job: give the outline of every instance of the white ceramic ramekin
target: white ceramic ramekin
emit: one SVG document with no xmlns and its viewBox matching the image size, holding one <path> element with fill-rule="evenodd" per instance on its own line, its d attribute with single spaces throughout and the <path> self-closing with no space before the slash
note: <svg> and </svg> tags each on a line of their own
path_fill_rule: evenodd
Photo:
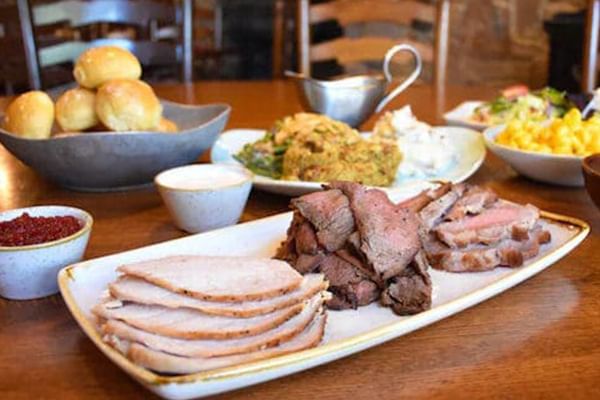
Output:
<svg viewBox="0 0 600 400">
<path fill-rule="evenodd" d="M 163 172 L 156 176 L 155 183 L 164 202 L 176 226 L 181 229 L 191 233 L 197 233 L 232 225 L 238 222 L 247 201 L 252 185 L 253 173 L 239 166 L 231 165 L 197 164 L 171 169 Z"/>
</svg>

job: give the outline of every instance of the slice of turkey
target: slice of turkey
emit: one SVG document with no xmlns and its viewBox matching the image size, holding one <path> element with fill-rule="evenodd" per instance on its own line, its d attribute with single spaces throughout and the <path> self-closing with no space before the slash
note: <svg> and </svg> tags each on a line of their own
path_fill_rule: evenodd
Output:
<svg viewBox="0 0 600 400">
<path fill-rule="evenodd" d="M 321 341 L 325 328 L 326 314 L 319 314 L 305 330 L 291 340 L 278 346 L 254 352 L 229 356 L 208 358 L 201 358 L 197 357 L 191 358 L 172 355 L 159 351 L 153 350 L 145 346 L 135 343 L 121 347 L 127 351 L 127 356 L 134 362 L 142 366 L 161 373 L 180 374 L 192 373 L 247 363 L 283 355 L 313 347 Z"/>
<path fill-rule="evenodd" d="M 102 320 L 115 319 L 123 321 L 134 327 L 153 333 L 177 338 L 190 339 L 228 339 L 256 335 L 276 327 L 300 313 L 305 306 L 305 302 L 294 305 L 268 314 L 247 318 L 240 318 L 210 315 L 194 310 L 182 308 L 174 309 L 159 306 L 130 303 L 122 303 L 113 299 L 108 300 L 94 307 L 91 311 Z"/>
<path fill-rule="evenodd" d="M 198 310 L 208 314 L 238 317 L 250 317 L 269 313 L 293 305 L 310 298 L 317 293 L 326 289 L 327 285 L 322 274 L 311 274 L 304 277 L 300 286 L 295 290 L 284 295 L 268 299 L 242 302 L 215 302 L 203 300 L 176 293 L 138 278 L 127 276 L 123 276 L 115 282 L 109 285 L 110 292 L 113 297 L 120 300 L 152 305 L 158 305 L 170 308 L 184 307 Z"/>
<path fill-rule="evenodd" d="M 142 344 L 152 349 L 162 351 L 170 354 L 189 357 L 211 357 L 231 355 L 251 352 L 279 345 L 292 339 L 309 325 L 323 304 L 325 297 L 321 294 L 317 294 L 312 298 L 302 312 L 279 326 L 261 334 L 237 339 L 221 340 L 195 340 L 177 339 L 145 332 L 117 320 L 108 320 L 102 327 L 105 340 L 111 343 L 116 343 L 120 340 L 125 340 Z"/>
<path fill-rule="evenodd" d="M 241 257 L 219 257 L 187 255 L 185 256 L 175 256 L 123 265 L 118 268 L 120 272 L 143 279 L 175 292 L 184 294 L 204 300 L 230 302 L 265 299 L 279 296 L 297 289 L 302 281 L 302 276 L 287 263 L 279 260 Z"/>
</svg>

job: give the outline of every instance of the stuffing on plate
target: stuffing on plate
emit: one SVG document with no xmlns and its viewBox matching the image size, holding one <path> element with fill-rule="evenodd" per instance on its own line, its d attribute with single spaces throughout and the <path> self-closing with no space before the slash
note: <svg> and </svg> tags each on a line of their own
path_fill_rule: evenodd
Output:
<svg viewBox="0 0 600 400">
<path fill-rule="evenodd" d="M 323 115 L 308 113 L 300 113 L 284 118 L 276 122 L 263 138 L 253 143 L 248 144 L 236 155 L 236 159 L 257 174 L 277 179 L 325 182 L 335 180 L 346 180 L 374 186 L 389 186 L 394 182 L 401 159 L 401 153 L 395 140 L 389 140 L 376 134 L 366 138 L 346 124 Z"/>
</svg>

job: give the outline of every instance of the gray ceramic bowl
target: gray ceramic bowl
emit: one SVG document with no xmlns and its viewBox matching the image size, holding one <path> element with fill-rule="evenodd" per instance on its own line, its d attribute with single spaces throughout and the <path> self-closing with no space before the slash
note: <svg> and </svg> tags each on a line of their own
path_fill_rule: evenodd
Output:
<svg viewBox="0 0 600 400">
<path fill-rule="evenodd" d="M 155 176 L 161 171 L 193 162 L 205 151 L 211 147 L 227 122 L 230 112 L 230 106 L 223 104 L 216 104 L 197 106 L 183 105 L 162 100 L 165 117 L 175 121 L 180 129 L 178 133 L 144 132 L 128 132 L 124 133 L 104 132 L 95 132 L 55 137 L 39 140 L 21 138 L 0 129 L 0 141 L 13 155 L 45 177 L 65 187 L 77 190 L 94 191 L 123 190 L 152 183 Z"/>
</svg>

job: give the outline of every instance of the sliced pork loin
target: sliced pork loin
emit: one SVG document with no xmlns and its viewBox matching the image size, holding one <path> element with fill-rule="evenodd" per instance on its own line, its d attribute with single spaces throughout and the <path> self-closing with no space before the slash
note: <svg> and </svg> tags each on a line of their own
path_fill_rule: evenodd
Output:
<svg viewBox="0 0 600 400">
<path fill-rule="evenodd" d="M 109 285 L 109 292 L 115 299 L 143 304 L 163 306 L 169 308 L 188 308 L 197 310 L 207 314 L 237 317 L 250 317 L 268 313 L 297 304 L 310 298 L 317 293 L 326 290 L 327 285 L 322 274 L 309 274 L 304 277 L 300 286 L 295 290 L 284 295 L 268 299 L 242 302 L 218 302 L 206 301 L 170 291 L 141 279 L 125 275 Z"/>
<path fill-rule="evenodd" d="M 133 303 L 123 303 L 119 301 L 109 300 L 96 306 L 92 310 L 95 315 L 104 320 L 113 319 L 123 321 L 136 328 L 166 336 L 185 339 L 228 339 L 256 335 L 274 328 L 280 325 L 301 312 L 304 307 L 304 303 L 298 304 L 266 314 L 248 318 L 241 318 L 211 315 L 190 309 L 182 308 L 171 309 L 166 307 Z"/>
<path fill-rule="evenodd" d="M 443 219 L 453 221 L 463 218 L 468 215 L 478 214 L 486 208 L 495 203 L 498 199 L 497 195 L 492 190 L 478 186 L 468 186 L 464 194 L 459 198 L 445 215 Z"/>
<path fill-rule="evenodd" d="M 419 212 L 433 201 L 438 199 L 447 193 L 452 189 L 453 185 L 447 182 L 445 182 L 432 189 L 425 190 L 416 196 L 408 199 L 397 204 L 398 207 L 410 209 L 415 212 Z"/>
<path fill-rule="evenodd" d="M 441 241 L 452 248 L 462 248 L 472 244 L 493 244 L 505 239 L 514 238 L 526 238 L 528 233 L 534 226 L 539 218 L 539 209 L 529 204 L 524 206 L 504 201 L 497 201 L 488 208 L 483 209 L 478 215 L 466 216 L 460 219 L 448 222 L 444 222 L 435 227 L 433 231 Z"/>
<path fill-rule="evenodd" d="M 169 290 L 204 300 L 230 302 L 254 300 L 260 300 L 282 295 L 295 290 L 299 287 L 302 281 L 302 276 L 287 263 L 279 260 L 254 258 L 195 256 L 176 256 L 124 265 L 118 268 L 119 272 L 146 280 Z"/>
<path fill-rule="evenodd" d="M 317 240 L 321 246 L 330 252 L 337 250 L 343 246 L 348 236 L 355 230 L 354 225 L 354 220 L 347 197 L 339 190 L 328 190 L 326 191 L 316 192 L 302 196 L 291 201 L 291 205 L 295 209 L 315 227 Z"/>
<path fill-rule="evenodd" d="M 445 215 L 465 192 L 468 187 L 464 184 L 458 184 L 451 187 L 450 190 L 438 198 L 432 201 L 419 212 L 419 216 L 422 224 L 421 229 L 428 230 L 432 229 L 435 226 L 443 219 Z"/>
<path fill-rule="evenodd" d="M 401 274 L 390 279 L 381 295 L 381 303 L 392 308 L 398 315 L 412 315 L 426 310 L 431 308 L 432 285 L 430 277 L 427 271 L 428 267 L 427 260 L 423 252 L 419 251 L 415 259 Z"/>
<path fill-rule="evenodd" d="M 419 220 L 416 214 L 408 208 L 398 207 L 388 199 L 384 191 L 374 189 L 370 190 L 360 184 L 349 182 L 332 182 L 331 187 L 335 189 L 340 189 L 350 200 L 350 206 L 356 222 L 360 239 L 360 249 L 373 269 L 383 281 L 401 273 L 414 258 L 421 246 L 418 234 Z"/>
<path fill-rule="evenodd" d="M 113 343 L 123 340 L 142 344 L 152 349 L 161 351 L 175 355 L 190 357 L 215 357 L 252 352 L 279 345 L 292 339 L 309 325 L 321 308 L 325 299 L 324 295 L 316 295 L 309 302 L 302 312 L 275 328 L 261 334 L 237 339 L 221 340 L 212 340 L 208 339 L 190 340 L 173 338 L 144 331 L 117 320 L 108 320 L 101 328 L 106 341 Z"/>
<path fill-rule="evenodd" d="M 229 356 L 208 358 L 194 357 L 184 357 L 168 354 L 164 352 L 153 350 L 145 346 L 135 343 L 116 343 L 112 345 L 124 351 L 132 361 L 142 366 L 161 373 L 174 374 L 187 374 L 251 362 L 283 355 L 317 346 L 323 337 L 326 321 L 326 314 L 319 314 L 305 330 L 290 340 L 278 346 L 254 352 Z"/>
<path fill-rule="evenodd" d="M 550 242 L 550 233 L 537 225 L 532 231 L 527 234 L 527 239 L 521 240 L 515 240 L 509 237 L 494 244 L 476 244 L 458 249 L 452 249 L 432 235 L 424 242 L 425 248 L 430 265 L 434 268 L 452 272 L 476 272 L 490 270 L 498 266 L 513 267 L 520 267 L 525 260 L 535 257 L 539 253 L 540 245 Z"/>
</svg>

